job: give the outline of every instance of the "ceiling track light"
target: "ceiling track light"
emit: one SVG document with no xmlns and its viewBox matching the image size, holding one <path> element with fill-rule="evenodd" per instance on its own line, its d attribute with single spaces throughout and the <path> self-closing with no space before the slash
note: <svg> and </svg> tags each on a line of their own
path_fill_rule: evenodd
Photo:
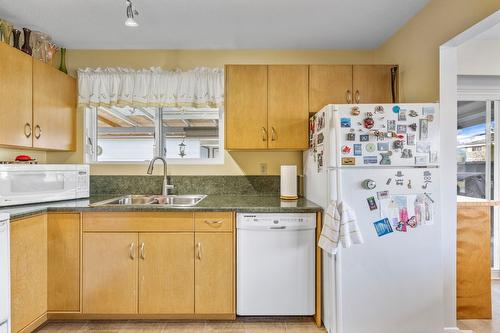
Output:
<svg viewBox="0 0 500 333">
<path fill-rule="evenodd" d="M 134 8 L 131 0 L 126 0 L 127 7 L 126 10 L 126 14 L 127 18 L 125 22 L 125 25 L 129 27 L 135 27 L 139 26 L 138 22 L 135 20 L 135 16 L 139 16 L 139 12 Z"/>
</svg>

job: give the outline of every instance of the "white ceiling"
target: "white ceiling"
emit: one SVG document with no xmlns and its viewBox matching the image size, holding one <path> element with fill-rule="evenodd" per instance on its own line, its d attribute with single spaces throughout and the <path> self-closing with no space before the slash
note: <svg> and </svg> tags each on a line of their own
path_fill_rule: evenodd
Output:
<svg viewBox="0 0 500 333">
<path fill-rule="evenodd" d="M 62 46 L 75 49 L 122 49 L 133 48 L 156 49 L 197 49 L 310 48 L 340 49 L 359 48 L 375 48 L 394 33 L 423 7 L 430 0 L 132 0 L 140 14 L 137 18 L 140 25 L 137 29 L 124 26 L 125 14 L 125 0 L 0 0 L 0 16 L 16 24 L 47 32 Z"/>
</svg>

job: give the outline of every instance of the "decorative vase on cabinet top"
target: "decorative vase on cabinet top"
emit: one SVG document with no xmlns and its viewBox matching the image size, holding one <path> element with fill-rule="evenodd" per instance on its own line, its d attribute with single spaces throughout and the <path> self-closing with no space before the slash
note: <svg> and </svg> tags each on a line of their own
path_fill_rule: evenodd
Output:
<svg viewBox="0 0 500 333">
<path fill-rule="evenodd" d="M 24 42 L 21 48 L 21 52 L 22 51 L 29 55 L 32 55 L 32 49 L 30 45 L 30 40 L 31 30 L 27 28 L 23 28 L 24 38 Z"/>
</svg>

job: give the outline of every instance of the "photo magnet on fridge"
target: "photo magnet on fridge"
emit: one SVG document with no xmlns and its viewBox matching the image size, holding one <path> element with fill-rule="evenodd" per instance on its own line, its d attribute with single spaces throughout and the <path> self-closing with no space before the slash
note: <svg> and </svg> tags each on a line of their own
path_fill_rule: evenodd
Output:
<svg viewBox="0 0 500 333">
<path fill-rule="evenodd" d="M 383 218 L 385 219 L 382 219 L 373 223 L 374 226 L 378 236 L 380 237 L 391 233 L 393 232 L 393 229 L 388 219 L 387 218 Z"/>
<path fill-rule="evenodd" d="M 340 124 L 342 128 L 347 128 L 351 127 L 351 118 L 348 118 L 344 117 L 340 119 Z"/>
<path fill-rule="evenodd" d="M 426 119 L 420 119 L 419 122 L 419 127 L 420 129 L 419 134 L 419 138 L 420 140 L 424 140 L 428 138 L 428 120 Z"/>
<path fill-rule="evenodd" d="M 400 134 L 405 134 L 407 131 L 407 126 L 405 125 L 397 125 L 397 133 Z"/>
<path fill-rule="evenodd" d="M 407 145 L 415 145 L 416 141 L 416 135 L 412 133 L 408 133 L 407 136 Z"/>
<path fill-rule="evenodd" d="M 396 129 L 396 121 L 394 120 L 387 120 L 387 130 L 390 131 L 395 131 Z"/>
<path fill-rule="evenodd" d="M 416 147 L 416 152 L 419 153 L 430 153 L 430 143 L 428 142 L 417 142 Z"/>
<path fill-rule="evenodd" d="M 398 121 L 404 121 L 408 120 L 406 118 L 407 111 L 405 110 L 400 110 L 398 114 Z"/>
<path fill-rule="evenodd" d="M 378 209 L 375 198 L 372 196 L 373 197 L 368 197 L 367 200 L 368 205 L 370 210 L 372 211 Z"/>
<path fill-rule="evenodd" d="M 362 154 L 362 144 L 353 144 L 353 152 L 354 156 L 361 156 Z"/>
<path fill-rule="evenodd" d="M 377 150 L 380 151 L 389 151 L 389 142 L 381 142 L 377 143 Z"/>
<path fill-rule="evenodd" d="M 387 190 L 383 191 L 381 191 L 377 192 L 377 196 L 379 200 L 381 200 L 388 199 L 389 197 L 389 191 Z"/>
<path fill-rule="evenodd" d="M 364 156 L 363 159 L 364 164 L 377 164 L 377 156 Z"/>
</svg>

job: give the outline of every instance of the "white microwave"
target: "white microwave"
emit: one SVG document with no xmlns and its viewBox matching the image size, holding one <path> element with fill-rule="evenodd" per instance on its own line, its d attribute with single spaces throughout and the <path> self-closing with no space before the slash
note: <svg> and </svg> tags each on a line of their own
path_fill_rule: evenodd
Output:
<svg viewBox="0 0 500 333">
<path fill-rule="evenodd" d="M 43 164 L 38 165 L 22 164 L 11 164 L 7 165 L 0 165 L 0 206 L 9 206 L 25 204 L 85 198 L 89 197 L 90 193 L 90 171 L 88 165 L 62 164 Z"/>
</svg>

